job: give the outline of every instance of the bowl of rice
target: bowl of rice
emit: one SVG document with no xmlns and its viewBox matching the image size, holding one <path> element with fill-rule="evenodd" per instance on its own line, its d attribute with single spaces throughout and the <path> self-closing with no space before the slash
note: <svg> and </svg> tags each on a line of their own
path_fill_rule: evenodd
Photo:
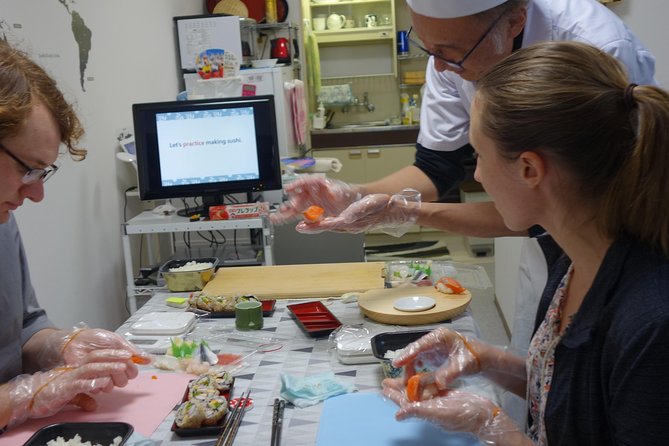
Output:
<svg viewBox="0 0 669 446">
<path fill-rule="evenodd" d="M 402 349 L 421 337 L 430 332 L 430 330 L 411 330 L 407 331 L 403 331 L 380 333 L 371 338 L 372 351 L 374 356 L 380 361 L 385 378 L 398 378 L 404 373 L 403 367 L 394 367 L 392 364 L 393 359 L 401 353 Z"/>
<path fill-rule="evenodd" d="M 203 289 L 206 284 L 213 278 L 216 268 L 219 262 L 217 258 L 198 258 L 194 259 L 185 259 L 171 260 L 162 265 L 160 269 L 160 275 L 164 278 L 167 288 L 172 292 L 198 291 Z"/>
<path fill-rule="evenodd" d="M 133 432 L 133 428 L 130 424 L 122 422 L 65 422 L 45 426 L 34 433 L 24 445 L 25 446 L 114 446 L 120 446 L 124 445 Z"/>
</svg>

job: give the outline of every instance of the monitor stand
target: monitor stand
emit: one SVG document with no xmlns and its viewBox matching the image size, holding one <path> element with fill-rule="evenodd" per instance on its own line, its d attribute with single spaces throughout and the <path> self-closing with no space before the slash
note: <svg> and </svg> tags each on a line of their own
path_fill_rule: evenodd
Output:
<svg viewBox="0 0 669 446">
<path fill-rule="evenodd" d="M 179 209 L 176 214 L 183 217 L 187 217 L 189 218 L 196 215 L 207 216 L 208 218 L 208 205 L 207 207 L 200 205 L 201 206 L 196 206 L 185 209 Z"/>
<path fill-rule="evenodd" d="M 224 204 L 224 195 L 208 195 L 200 197 L 203 204 L 178 210 L 177 215 L 184 217 L 191 217 L 195 215 L 199 215 L 208 219 L 209 217 L 209 207 Z"/>
</svg>

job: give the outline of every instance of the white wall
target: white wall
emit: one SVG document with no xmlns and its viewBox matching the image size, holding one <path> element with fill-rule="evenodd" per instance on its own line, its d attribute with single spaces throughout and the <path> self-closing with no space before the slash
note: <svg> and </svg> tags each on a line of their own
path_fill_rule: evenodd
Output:
<svg viewBox="0 0 669 446">
<path fill-rule="evenodd" d="M 667 44 L 667 19 L 669 15 L 669 3 L 665 0 L 624 0 L 620 3 L 609 7 L 624 20 L 628 26 L 654 54 L 657 60 L 656 71 L 656 77 L 661 86 L 669 89 L 669 48 Z"/>
<path fill-rule="evenodd" d="M 162 0 L 118 0 L 107 2 L 92 0 L 67 1 L 68 5 L 79 13 L 92 33 L 92 48 L 86 76 L 94 78 L 86 83 L 86 93 L 79 87 L 77 46 L 73 40 L 68 42 L 70 20 L 59 1 L 29 0 L 0 0 L 0 18 L 13 29 L 17 23 L 23 26 L 16 33 L 26 39 L 25 46 L 32 49 L 33 57 L 58 79 L 62 86 L 75 100 L 87 132 L 82 145 L 89 150 L 89 156 L 80 164 L 65 158 L 61 170 L 46 185 L 46 199 L 40 204 L 27 203 L 16 212 L 30 263 L 32 279 L 40 301 L 56 324 L 67 327 L 82 320 L 92 326 L 115 328 L 128 317 L 124 308 L 125 282 L 121 243 L 122 191 L 135 183 L 129 167 L 115 160 L 116 138 L 123 126 L 132 129 L 131 104 L 135 102 L 174 100 L 178 87 L 172 21 L 173 16 L 203 13 L 204 1 Z M 39 56 L 46 53 L 61 54 L 58 58 Z M 53 48 L 54 42 L 59 40 L 61 47 Z"/>
</svg>

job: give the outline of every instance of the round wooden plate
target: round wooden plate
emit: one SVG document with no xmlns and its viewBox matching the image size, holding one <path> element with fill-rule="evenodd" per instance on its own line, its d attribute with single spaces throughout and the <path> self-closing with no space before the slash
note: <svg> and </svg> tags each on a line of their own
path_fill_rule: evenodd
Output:
<svg viewBox="0 0 669 446">
<path fill-rule="evenodd" d="M 371 290 L 361 294 L 358 300 L 358 304 L 363 313 L 372 320 L 386 324 L 399 325 L 423 325 L 437 323 L 454 317 L 465 311 L 471 300 L 471 294 L 468 290 L 462 294 L 444 294 L 431 287 L 408 287 Z M 412 296 L 423 296 L 435 299 L 437 305 L 428 310 L 416 312 L 408 312 L 396 310 L 392 305 L 398 299 Z"/>
</svg>

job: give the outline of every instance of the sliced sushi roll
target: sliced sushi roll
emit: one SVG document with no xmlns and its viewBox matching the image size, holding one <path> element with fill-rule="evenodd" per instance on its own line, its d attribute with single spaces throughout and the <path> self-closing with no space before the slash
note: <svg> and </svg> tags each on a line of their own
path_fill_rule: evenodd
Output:
<svg viewBox="0 0 669 446">
<path fill-rule="evenodd" d="M 220 392 L 216 388 L 212 387 L 191 387 L 189 391 L 189 400 L 194 402 L 198 402 L 205 403 L 211 399 L 219 396 Z"/>
<path fill-rule="evenodd" d="M 210 399 L 206 402 L 204 406 L 204 418 L 203 425 L 207 425 L 209 426 L 217 424 L 225 415 L 228 411 L 228 402 L 226 398 L 221 396 Z"/>
<path fill-rule="evenodd" d="M 189 383 L 189 389 L 198 388 L 214 387 L 214 381 L 212 376 L 208 374 L 203 374 Z"/>
<path fill-rule="evenodd" d="M 192 401 L 186 401 L 179 406 L 175 416 L 175 422 L 178 427 L 183 428 L 196 428 L 200 427 L 205 419 L 205 410 L 203 405 Z"/>
<path fill-rule="evenodd" d="M 234 379 L 230 373 L 226 371 L 222 370 L 216 371 L 210 370 L 208 374 L 211 379 L 211 385 L 218 390 L 222 392 L 230 389 L 234 381 Z"/>
</svg>

